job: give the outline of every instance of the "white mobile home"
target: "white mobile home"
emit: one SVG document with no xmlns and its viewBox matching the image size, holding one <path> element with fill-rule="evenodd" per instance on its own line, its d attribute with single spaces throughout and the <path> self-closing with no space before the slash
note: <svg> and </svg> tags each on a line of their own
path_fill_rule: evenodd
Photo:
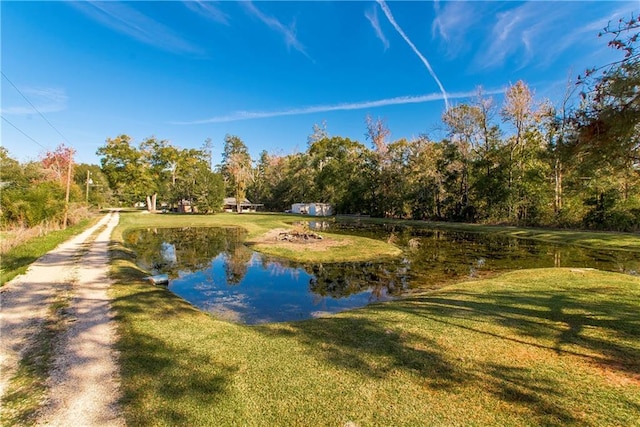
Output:
<svg viewBox="0 0 640 427">
<path fill-rule="evenodd" d="M 291 211 L 292 213 L 301 214 L 308 214 L 309 208 L 309 204 L 305 203 L 296 203 L 292 205 Z"/>
<path fill-rule="evenodd" d="M 312 216 L 329 216 L 333 215 L 333 211 L 331 205 L 327 203 L 297 203 L 292 205 L 291 211 L 292 213 L 309 215 Z"/>
<path fill-rule="evenodd" d="M 310 216 L 331 216 L 333 213 L 331 205 L 327 203 L 313 203 L 309 205 L 308 212 Z"/>
</svg>

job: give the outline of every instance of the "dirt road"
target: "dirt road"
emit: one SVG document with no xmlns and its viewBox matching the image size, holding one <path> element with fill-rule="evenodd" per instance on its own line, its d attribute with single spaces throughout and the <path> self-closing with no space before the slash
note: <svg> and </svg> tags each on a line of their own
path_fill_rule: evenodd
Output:
<svg viewBox="0 0 640 427">
<path fill-rule="evenodd" d="M 20 358 L 50 314 L 50 305 L 61 297 L 68 301 L 65 319 L 67 326 L 55 342 L 53 367 L 48 383 L 48 396 L 37 417 L 36 424 L 62 426 L 78 425 L 87 426 L 121 426 L 125 424 L 117 405 L 119 394 L 119 375 L 114 345 L 116 337 L 107 291 L 109 284 L 107 276 L 108 266 L 108 247 L 112 230 L 117 225 L 119 218 L 117 211 L 104 216 L 95 226 L 59 246 L 32 265 L 25 275 L 16 278 L 0 289 L 0 397 L 6 392 L 9 381 L 16 372 Z M 94 233 L 99 231 L 97 237 L 93 240 Z"/>
</svg>

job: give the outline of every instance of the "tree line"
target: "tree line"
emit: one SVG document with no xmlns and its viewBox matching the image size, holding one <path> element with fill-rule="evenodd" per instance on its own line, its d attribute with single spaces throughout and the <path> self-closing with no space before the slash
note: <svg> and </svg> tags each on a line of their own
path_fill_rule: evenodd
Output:
<svg viewBox="0 0 640 427">
<path fill-rule="evenodd" d="M 62 228 L 69 224 L 74 224 L 90 215 L 89 206 L 101 207 L 110 204 L 111 200 L 108 182 L 98 165 L 78 164 L 73 163 L 74 150 L 61 144 L 55 150 L 44 153 L 40 160 L 21 163 L 12 157 L 4 147 L 0 147 L 0 225 L 5 228 L 42 226 L 45 230 Z"/>
</svg>

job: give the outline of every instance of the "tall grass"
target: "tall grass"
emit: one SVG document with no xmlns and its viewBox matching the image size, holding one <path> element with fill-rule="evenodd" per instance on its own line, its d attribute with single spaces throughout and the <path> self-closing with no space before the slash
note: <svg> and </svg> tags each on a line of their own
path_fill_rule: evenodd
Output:
<svg viewBox="0 0 640 427">
<path fill-rule="evenodd" d="M 37 235 L 10 249 L 0 257 L 0 287 L 21 273 L 22 275 L 32 263 L 71 237 L 81 232 L 92 224 L 96 222 L 98 218 L 86 218 L 78 223 L 63 230 L 50 231 L 43 235 Z"/>
</svg>

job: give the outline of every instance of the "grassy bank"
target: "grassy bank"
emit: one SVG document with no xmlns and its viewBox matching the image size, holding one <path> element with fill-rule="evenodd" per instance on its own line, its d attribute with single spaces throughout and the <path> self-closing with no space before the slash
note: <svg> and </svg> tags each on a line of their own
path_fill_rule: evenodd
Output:
<svg viewBox="0 0 640 427">
<path fill-rule="evenodd" d="M 130 425 L 283 425 L 342 426 L 349 422 L 362 425 L 635 425 L 640 416 L 640 278 L 583 269 L 541 269 L 512 272 L 485 280 L 461 283 L 402 300 L 373 305 L 324 319 L 250 327 L 221 321 L 199 311 L 164 289 L 141 281 L 145 273 L 134 267 L 132 254 L 119 245 L 113 247 L 115 284 L 112 290 L 119 326 L 125 414 Z M 220 216 L 217 225 L 241 225 L 248 229 L 250 238 L 295 218 L 284 216 Z M 123 228 L 134 225 L 162 226 L 161 215 L 146 215 L 144 221 L 125 216 L 115 236 L 120 238 Z M 205 219 L 187 216 L 194 226 Z"/>
<path fill-rule="evenodd" d="M 276 229 L 289 229 L 293 227 L 292 223 L 309 218 L 292 215 L 264 214 L 230 214 L 226 213 L 215 215 L 156 215 L 135 213 L 131 214 L 121 214 L 121 222 L 117 232 L 121 234 L 124 230 L 133 228 L 168 227 L 243 227 L 248 233 L 245 243 L 252 248 L 261 252 L 282 257 L 301 262 L 311 262 L 360 261 L 400 255 L 401 250 L 392 244 L 364 237 L 340 235 L 322 232 L 323 237 L 337 244 L 326 248 L 316 248 L 312 245 L 301 245 L 295 248 L 284 247 L 273 242 L 266 242 L 260 238 L 270 231 Z"/>
<path fill-rule="evenodd" d="M 32 263 L 74 235 L 78 234 L 97 221 L 97 218 L 93 218 L 84 220 L 75 225 L 63 230 L 59 230 L 51 232 L 43 236 L 33 238 L 22 244 L 11 249 L 2 256 L 0 272 L 0 287 L 21 273 L 22 275 Z"/>
</svg>

